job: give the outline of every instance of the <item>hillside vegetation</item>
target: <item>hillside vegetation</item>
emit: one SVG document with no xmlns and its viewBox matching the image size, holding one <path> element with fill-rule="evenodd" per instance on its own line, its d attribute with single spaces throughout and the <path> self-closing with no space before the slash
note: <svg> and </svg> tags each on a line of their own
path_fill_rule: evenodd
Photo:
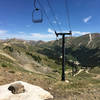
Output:
<svg viewBox="0 0 100 100">
<path fill-rule="evenodd" d="M 95 67 L 100 65 L 100 59 L 99 61 L 100 57 L 100 35 L 99 33 L 95 33 L 93 34 L 89 34 L 78 37 L 67 37 L 66 40 L 66 49 L 65 47 L 66 55 L 66 63 L 69 60 L 77 61 L 79 62 L 81 66 L 86 67 Z M 61 54 L 61 48 L 62 50 L 61 43 L 61 38 L 58 42 L 56 41 L 50 42 L 40 45 L 42 49 L 37 50 L 39 54 L 40 53 L 43 54 L 55 60 L 57 60 L 57 58 L 60 58 Z"/>
<path fill-rule="evenodd" d="M 61 82 L 61 38 L 58 42 L 56 41 L 45 42 L 41 41 L 36 42 L 34 41 L 29 41 L 16 39 L 2 40 L 0 42 L 0 85 L 20 80 L 23 81 L 36 85 L 38 85 L 47 90 L 54 96 L 54 100 L 66 100 L 67 97 L 67 100 L 100 100 L 100 44 L 100 34 L 91 34 L 91 36 L 89 34 L 79 37 L 66 37 L 66 77 L 66 82 Z M 67 63 L 69 60 L 76 61 L 77 61 L 81 64 L 78 67 L 78 71 L 73 77 L 72 74 L 71 68 L 72 66 Z"/>
</svg>

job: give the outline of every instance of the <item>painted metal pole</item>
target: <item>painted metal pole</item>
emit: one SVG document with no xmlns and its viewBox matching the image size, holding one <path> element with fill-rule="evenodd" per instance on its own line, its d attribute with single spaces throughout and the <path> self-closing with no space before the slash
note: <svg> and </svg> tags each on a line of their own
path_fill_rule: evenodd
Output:
<svg viewBox="0 0 100 100">
<path fill-rule="evenodd" d="M 62 37 L 62 81 L 65 81 L 65 34 L 63 34 Z"/>
<path fill-rule="evenodd" d="M 62 37 L 62 73 L 61 80 L 64 81 L 65 81 L 65 35 L 72 35 L 72 34 L 71 30 L 69 33 L 58 33 L 55 31 L 56 36 L 58 37 L 60 34 Z"/>
</svg>

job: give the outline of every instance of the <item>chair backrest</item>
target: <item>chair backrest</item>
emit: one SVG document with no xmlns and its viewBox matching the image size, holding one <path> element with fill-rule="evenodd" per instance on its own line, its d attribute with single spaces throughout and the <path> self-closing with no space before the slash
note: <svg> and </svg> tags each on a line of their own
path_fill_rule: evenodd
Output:
<svg viewBox="0 0 100 100">
<path fill-rule="evenodd" d="M 32 22 L 35 23 L 42 23 L 43 21 L 43 15 L 41 10 L 37 8 L 35 8 L 32 13 Z"/>
</svg>

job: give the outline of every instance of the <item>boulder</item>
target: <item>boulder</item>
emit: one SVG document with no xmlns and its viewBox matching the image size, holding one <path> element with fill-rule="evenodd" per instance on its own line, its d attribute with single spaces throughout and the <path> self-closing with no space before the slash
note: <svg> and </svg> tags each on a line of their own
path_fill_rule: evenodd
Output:
<svg viewBox="0 0 100 100">
<path fill-rule="evenodd" d="M 9 90 L 14 94 L 24 93 L 25 92 L 24 85 L 23 85 L 20 83 L 14 83 L 16 84 L 12 84 L 8 87 L 8 91 Z"/>
<path fill-rule="evenodd" d="M 53 97 L 49 92 L 45 90 L 38 86 L 33 85 L 25 82 L 19 81 L 5 85 L 0 86 L 0 100 L 41 100 L 52 99 Z M 23 93 L 24 88 L 25 90 Z M 17 93 L 17 94 L 14 93 L 18 92 Z M 15 89 L 14 91 L 12 90 Z M 19 89 L 20 88 L 22 89 Z"/>
</svg>

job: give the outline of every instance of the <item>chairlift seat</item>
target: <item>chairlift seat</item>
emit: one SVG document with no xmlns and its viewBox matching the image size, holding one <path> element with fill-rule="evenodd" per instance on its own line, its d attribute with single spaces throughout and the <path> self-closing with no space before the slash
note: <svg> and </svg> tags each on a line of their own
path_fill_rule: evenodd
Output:
<svg viewBox="0 0 100 100">
<path fill-rule="evenodd" d="M 32 13 L 32 22 L 35 23 L 42 23 L 43 21 L 43 16 L 42 12 L 39 8 L 35 8 Z M 35 16 L 36 12 L 37 14 L 38 12 L 40 17 L 36 19 Z"/>
</svg>

